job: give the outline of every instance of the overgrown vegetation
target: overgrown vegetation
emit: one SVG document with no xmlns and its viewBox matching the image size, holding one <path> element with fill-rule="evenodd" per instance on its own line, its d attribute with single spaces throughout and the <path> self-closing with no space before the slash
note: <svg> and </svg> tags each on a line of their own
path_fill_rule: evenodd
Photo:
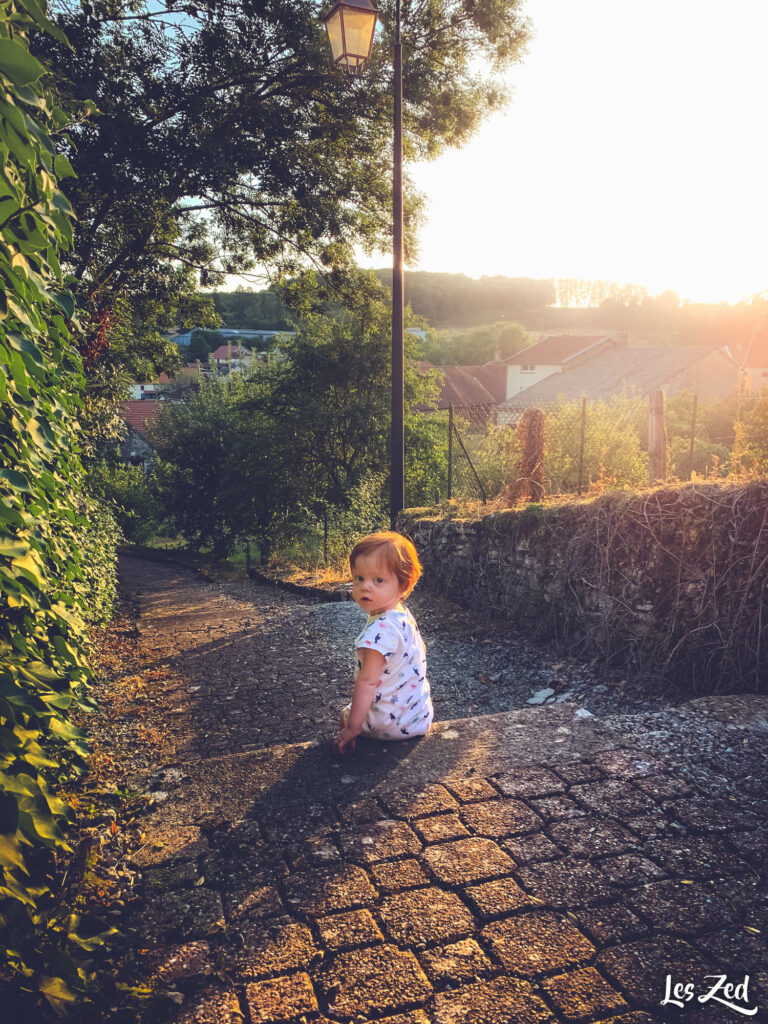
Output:
<svg viewBox="0 0 768 1024">
<path fill-rule="evenodd" d="M 23 989 L 61 1010 L 85 983 L 84 953 L 107 927 L 56 907 L 49 889 L 52 855 L 68 850 L 64 831 L 71 812 L 56 792 L 82 772 L 86 753 L 83 734 L 70 723 L 72 711 L 88 707 L 85 621 L 109 614 L 114 594 L 114 556 L 108 514 L 82 493 L 83 473 L 75 443 L 83 367 L 72 338 L 74 304 L 60 269 L 60 255 L 72 241 L 72 208 L 57 184 L 72 173 L 67 158 L 53 153 L 52 135 L 66 130 L 67 118 L 41 83 L 45 68 L 28 52 L 29 34 L 38 29 L 64 40 L 33 0 L 9 0 L 0 10 L 0 151 L 2 155 L 0 246 L 0 436 L 3 450 L 0 465 L 0 586 L 3 608 L 0 618 L 0 948 L 3 954 L 0 981 L 14 976 Z"/>
</svg>

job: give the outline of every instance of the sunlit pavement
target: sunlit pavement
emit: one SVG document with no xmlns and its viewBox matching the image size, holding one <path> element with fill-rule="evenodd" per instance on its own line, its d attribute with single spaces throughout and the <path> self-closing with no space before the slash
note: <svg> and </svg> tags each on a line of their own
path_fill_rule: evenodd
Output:
<svg viewBox="0 0 768 1024">
<path fill-rule="evenodd" d="M 335 759 L 326 740 L 275 745 L 209 756 L 198 742 L 193 758 L 155 766 L 144 782 L 155 794 L 155 810 L 145 818 L 143 845 L 134 858 L 143 876 L 127 925 L 137 952 L 137 977 L 153 985 L 159 997 L 144 1008 L 144 1019 L 203 1024 L 242 1021 L 388 1021 L 392 1024 L 544 1024 L 551 1021 L 635 1024 L 652 1021 L 721 1022 L 742 1019 L 745 1010 L 762 1007 L 746 1019 L 760 1020 L 768 1003 L 768 898 L 764 881 L 768 834 L 768 805 L 760 800 L 740 801 L 732 791 L 706 795 L 601 723 L 567 703 L 441 723 L 424 740 L 384 744 L 360 742 L 354 755 Z M 183 634 L 177 633 L 179 692 L 207 683 L 183 658 Z M 194 581 L 175 591 L 175 614 L 202 606 Z M 203 602 L 205 625 L 214 629 L 227 608 Z M 137 645 L 157 643 L 143 614 Z"/>
</svg>

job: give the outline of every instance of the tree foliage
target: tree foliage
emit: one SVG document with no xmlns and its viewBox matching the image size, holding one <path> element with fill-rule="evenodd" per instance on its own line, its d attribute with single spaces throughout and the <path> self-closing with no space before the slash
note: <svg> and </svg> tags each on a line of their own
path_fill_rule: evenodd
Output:
<svg viewBox="0 0 768 1024">
<path fill-rule="evenodd" d="M 211 545 L 220 555 L 231 549 L 237 537 L 258 537 L 263 548 L 328 516 L 348 525 L 350 509 L 375 504 L 375 492 L 384 515 L 386 480 L 381 471 L 388 463 L 391 322 L 383 291 L 371 275 L 359 275 L 346 294 L 346 316 L 330 317 L 307 310 L 294 335 L 281 340 L 281 358 L 244 373 L 202 382 L 198 393 L 182 405 L 165 405 L 151 431 L 159 459 L 153 475 L 171 526 L 197 545 Z M 433 487 L 424 473 L 414 476 L 416 461 L 439 464 L 437 438 L 420 415 L 409 411 L 406 416 L 406 477 L 413 480 L 419 497 Z M 434 375 L 419 375 L 409 362 L 405 383 L 406 409 L 435 399 Z M 322 297 L 311 288 L 304 298 L 294 295 L 294 301 L 316 306 Z"/>
<path fill-rule="evenodd" d="M 72 174 L 66 156 L 55 154 L 52 135 L 65 129 L 66 117 L 41 85 L 44 68 L 29 52 L 29 33 L 40 29 L 65 42 L 35 0 L 11 0 L 0 8 L 0 273 L 0 588 L 3 608 L 0 617 L 0 946 L 5 972 L 13 970 L 28 991 L 37 992 L 57 1009 L 70 1002 L 85 973 L 69 953 L 80 941 L 77 916 L 55 911 L 47 886 L 47 855 L 67 849 L 63 828 L 70 810 L 56 794 L 58 783 L 80 771 L 85 751 L 82 734 L 68 721 L 72 709 L 89 705 L 85 692 L 89 674 L 84 652 L 86 606 L 94 597 L 109 605 L 110 565 L 96 533 L 83 529 L 94 508 L 82 495 L 82 469 L 74 443 L 83 370 L 70 331 L 75 308 L 60 268 L 60 256 L 72 241 L 72 209 L 56 181 Z M 85 531 L 94 562 L 86 568 L 79 543 Z"/>
<path fill-rule="evenodd" d="M 114 412 L 137 346 L 154 372 L 173 368 L 172 354 L 161 334 L 178 324 L 215 328 L 217 320 L 210 298 L 197 290 L 222 283 L 225 275 L 269 267 L 270 273 L 293 272 L 312 263 L 327 273 L 352 264 L 355 246 L 388 248 L 391 223 L 391 62 L 394 0 L 382 2 L 380 37 L 364 77 L 343 76 L 332 65 L 318 0 L 207 0 L 193 5 L 172 0 L 57 0 L 56 19 L 72 42 L 71 50 L 51 37 L 37 41 L 38 54 L 59 72 L 61 94 L 75 121 L 62 147 L 78 174 L 67 190 L 76 211 L 75 243 L 67 258 L 87 330 L 84 351 L 89 380 L 98 377 L 93 403 L 99 444 L 115 431 Z M 479 4 L 468 0 L 403 5 L 405 144 L 409 157 L 433 157 L 445 146 L 459 145 L 507 98 L 497 73 L 521 56 L 529 32 L 518 0 Z M 408 186 L 406 202 L 407 246 L 413 253 L 421 200 Z M 99 403 L 114 415 L 96 418 Z"/>
</svg>

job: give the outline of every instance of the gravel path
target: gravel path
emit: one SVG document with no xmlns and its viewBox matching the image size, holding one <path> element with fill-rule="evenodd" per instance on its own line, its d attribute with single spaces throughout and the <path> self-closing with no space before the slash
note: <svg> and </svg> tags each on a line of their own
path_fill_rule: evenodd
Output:
<svg viewBox="0 0 768 1024">
<path fill-rule="evenodd" d="M 305 742 L 333 735 L 339 708 L 350 698 L 353 643 L 365 619 L 353 602 L 320 603 L 286 591 L 247 580 L 211 583 L 180 567 L 124 558 L 121 565 L 122 588 L 139 599 L 126 621 L 125 657 L 119 666 L 105 666 L 115 682 L 99 697 L 107 719 L 89 721 L 89 730 L 98 737 L 103 731 L 105 747 L 116 741 L 131 755 L 137 777 L 151 767 L 246 751 L 279 743 Z M 721 788 L 726 781 L 744 797 L 762 798 L 768 777 L 767 734 L 766 698 L 734 698 L 733 714 L 711 713 L 706 698 L 684 702 L 667 695 L 651 695 L 620 679 L 601 679 L 588 665 L 555 656 L 509 634 L 503 622 L 483 622 L 447 601 L 418 589 L 408 602 L 424 634 L 437 720 L 450 720 L 525 708 L 532 703 L 569 701 L 582 713 L 598 717 L 655 756 L 662 757 L 696 786 Z M 130 664 L 132 622 L 141 633 L 144 664 Z M 720 709 L 724 698 L 714 698 L 713 708 Z"/>
</svg>

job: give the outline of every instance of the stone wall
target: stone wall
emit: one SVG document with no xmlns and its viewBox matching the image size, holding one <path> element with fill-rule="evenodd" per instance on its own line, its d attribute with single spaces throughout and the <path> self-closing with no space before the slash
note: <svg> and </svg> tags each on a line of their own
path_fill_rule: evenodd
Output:
<svg viewBox="0 0 768 1024">
<path fill-rule="evenodd" d="M 768 579 L 768 481 L 758 481 L 745 486 L 696 485 L 639 493 L 613 492 L 592 501 L 548 506 L 538 505 L 493 514 L 478 520 L 439 518 L 424 509 L 402 512 L 398 527 L 414 539 L 425 569 L 422 585 L 484 615 L 504 617 L 526 636 L 553 643 L 561 650 L 595 659 L 623 674 L 641 674 L 676 683 L 695 693 L 768 689 L 768 635 L 763 636 L 768 609 L 763 610 Z"/>
</svg>

